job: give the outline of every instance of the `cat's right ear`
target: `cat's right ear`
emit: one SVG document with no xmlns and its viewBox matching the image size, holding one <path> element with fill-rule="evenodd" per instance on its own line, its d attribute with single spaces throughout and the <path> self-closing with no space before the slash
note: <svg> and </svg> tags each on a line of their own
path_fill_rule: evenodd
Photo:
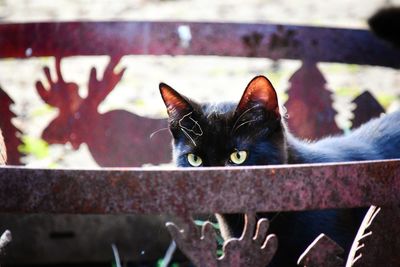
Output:
<svg viewBox="0 0 400 267">
<path fill-rule="evenodd" d="M 252 109 L 257 106 L 261 107 L 275 118 L 278 119 L 280 118 L 279 106 L 276 92 L 270 81 L 264 76 L 259 75 L 252 79 L 247 86 L 239 103 L 236 110 L 236 113 L 242 114 Z"/>
<path fill-rule="evenodd" d="M 192 111 L 193 108 L 185 97 L 181 95 L 171 87 L 168 85 L 164 83 L 160 83 L 159 86 L 160 92 L 163 100 L 166 106 L 168 114 L 171 120 L 172 119 L 177 119 L 181 118 L 186 114 Z"/>
</svg>

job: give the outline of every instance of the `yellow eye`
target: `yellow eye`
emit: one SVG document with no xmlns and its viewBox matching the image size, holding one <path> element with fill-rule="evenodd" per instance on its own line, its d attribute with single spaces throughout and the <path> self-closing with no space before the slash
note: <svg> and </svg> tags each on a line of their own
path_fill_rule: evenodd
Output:
<svg viewBox="0 0 400 267">
<path fill-rule="evenodd" d="M 194 154 L 191 153 L 187 155 L 187 159 L 190 165 L 194 167 L 197 167 L 201 165 L 202 163 L 202 159 L 198 156 Z"/>
<path fill-rule="evenodd" d="M 235 151 L 230 155 L 230 159 L 233 163 L 238 165 L 243 163 L 247 158 L 247 152 L 245 151 Z"/>
</svg>

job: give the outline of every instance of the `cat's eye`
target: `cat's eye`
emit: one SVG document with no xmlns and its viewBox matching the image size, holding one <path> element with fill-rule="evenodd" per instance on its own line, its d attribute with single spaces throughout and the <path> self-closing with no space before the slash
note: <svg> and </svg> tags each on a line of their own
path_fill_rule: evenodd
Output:
<svg viewBox="0 0 400 267">
<path fill-rule="evenodd" d="M 230 161 L 233 163 L 238 165 L 244 163 L 244 162 L 247 158 L 247 152 L 245 151 L 234 151 L 230 156 Z"/>
<path fill-rule="evenodd" d="M 198 156 L 194 154 L 191 153 L 187 155 L 187 159 L 190 165 L 194 167 L 197 167 L 201 165 L 202 163 L 202 159 Z"/>
</svg>

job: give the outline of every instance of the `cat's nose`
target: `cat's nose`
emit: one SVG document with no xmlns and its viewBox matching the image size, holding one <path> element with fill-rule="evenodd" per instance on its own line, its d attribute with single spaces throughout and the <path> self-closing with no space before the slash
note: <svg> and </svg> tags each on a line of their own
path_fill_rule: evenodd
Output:
<svg viewBox="0 0 400 267">
<path fill-rule="evenodd" d="M 225 163 L 217 161 L 206 161 L 208 162 L 203 162 L 203 166 L 206 167 L 220 167 L 225 166 Z"/>
<path fill-rule="evenodd" d="M 222 167 L 227 166 L 225 162 L 216 162 L 212 165 L 210 166 L 218 167 Z"/>
</svg>

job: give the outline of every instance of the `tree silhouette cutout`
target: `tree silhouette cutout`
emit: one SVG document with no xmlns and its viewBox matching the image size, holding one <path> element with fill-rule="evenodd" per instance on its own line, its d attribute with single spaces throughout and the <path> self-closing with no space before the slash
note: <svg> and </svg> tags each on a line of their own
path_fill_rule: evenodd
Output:
<svg viewBox="0 0 400 267">
<path fill-rule="evenodd" d="M 314 140 L 329 135 L 335 134 L 341 132 L 335 121 L 336 112 L 332 106 L 331 92 L 326 87 L 326 81 L 314 62 L 303 62 L 302 66 L 292 76 L 289 81 L 290 82 L 290 86 L 288 90 L 288 100 L 285 105 L 289 116 L 288 120 L 289 129 L 297 136 L 306 139 Z"/>
<path fill-rule="evenodd" d="M 354 116 L 352 120 L 351 119 L 352 125 L 352 129 L 359 127 L 359 126 L 373 118 L 379 117 L 382 113 L 385 113 L 385 110 L 373 96 L 370 92 L 366 91 L 357 97 L 352 101 L 356 106 L 355 110 L 353 112 Z"/>
<path fill-rule="evenodd" d="M 12 123 L 12 118 L 17 116 L 10 110 L 10 106 L 14 103 L 12 99 L 0 88 L 0 129 L 2 129 L 4 140 L 7 150 L 7 163 L 11 165 L 20 165 L 20 160 L 21 154 L 18 150 L 18 146 L 22 143 L 17 136 L 21 133 Z"/>
</svg>

